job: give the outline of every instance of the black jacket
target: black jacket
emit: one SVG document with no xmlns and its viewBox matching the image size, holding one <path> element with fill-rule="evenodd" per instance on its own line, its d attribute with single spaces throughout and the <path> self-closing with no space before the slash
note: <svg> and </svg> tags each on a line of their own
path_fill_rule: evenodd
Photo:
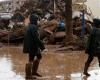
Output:
<svg viewBox="0 0 100 80">
<path fill-rule="evenodd" d="M 45 49 L 44 45 L 40 39 L 39 38 L 38 29 L 37 25 L 31 24 L 30 23 L 28 27 L 26 27 L 26 28 L 24 36 L 23 50 L 24 53 L 28 53 L 37 54 L 38 50 L 42 50 Z"/>
<path fill-rule="evenodd" d="M 100 54 L 100 44 L 98 44 L 100 41 L 100 29 L 98 28 L 93 28 L 90 33 L 89 39 L 88 40 L 86 49 L 86 53 L 90 54 L 88 55 L 99 56 Z M 98 49 L 98 47 L 99 47 L 99 48 Z"/>
</svg>

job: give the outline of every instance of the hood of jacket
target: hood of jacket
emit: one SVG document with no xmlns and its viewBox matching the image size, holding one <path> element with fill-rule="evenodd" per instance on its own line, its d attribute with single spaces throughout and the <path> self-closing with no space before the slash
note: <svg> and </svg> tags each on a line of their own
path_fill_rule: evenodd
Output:
<svg viewBox="0 0 100 80">
<path fill-rule="evenodd" d="M 31 14 L 29 20 L 30 20 L 30 24 L 34 24 L 37 25 L 38 17 L 36 14 Z"/>
</svg>

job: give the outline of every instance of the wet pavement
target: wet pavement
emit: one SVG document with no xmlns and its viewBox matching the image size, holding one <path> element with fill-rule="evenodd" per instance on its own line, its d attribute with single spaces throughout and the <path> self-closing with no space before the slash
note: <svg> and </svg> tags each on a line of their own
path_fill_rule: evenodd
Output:
<svg viewBox="0 0 100 80">
<path fill-rule="evenodd" d="M 44 77 L 36 79 L 37 80 L 100 80 L 100 68 L 99 70 L 97 59 L 95 58 L 92 63 L 89 69 L 89 73 L 92 75 L 90 77 L 86 77 L 82 74 L 85 61 L 87 57 L 87 55 L 83 53 L 85 52 L 83 51 L 70 51 L 60 52 L 54 51 L 57 47 L 55 46 L 51 47 L 53 46 L 46 47 L 49 49 L 43 52 L 42 53 L 43 57 L 40 63 L 39 69 L 38 72 Z M 28 55 L 24 54 L 23 54 L 22 50 L 22 46 L 13 46 L 13 45 L 8 47 L 3 45 L 4 46 L 0 47 L 0 80 L 25 80 L 25 64 L 27 63 L 28 59 Z"/>
</svg>

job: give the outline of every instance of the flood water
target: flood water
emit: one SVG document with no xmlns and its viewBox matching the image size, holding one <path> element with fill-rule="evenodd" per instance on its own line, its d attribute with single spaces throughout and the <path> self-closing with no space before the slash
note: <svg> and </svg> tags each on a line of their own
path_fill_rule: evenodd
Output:
<svg viewBox="0 0 100 80">
<path fill-rule="evenodd" d="M 40 63 L 40 65 L 38 71 L 43 77 L 41 78 L 35 79 L 38 80 L 100 80 L 100 68 L 99 70 L 97 59 L 95 58 L 91 65 L 89 69 L 89 73 L 92 75 L 90 77 L 86 77 L 82 74 L 83 72 L 84 63 L 85 63 L 87 56 L 88 55 L 84 54 L 84 51 L 73 51 L 59 52 L 52 50 L 53 49 L 57 48 L 55 47 L 54 47 L 51 49 L 49 49 L 49 47 L 47 47 L 48 49 L 48 51 L 42 52 L 43 57 Z M 0 80 L 25 80 L 25 65 L 28 61 L 28 55 L 24 54 L 23 54 L 22 50 L 22 46 L 17 46 L 11 45 L 13 46 L 8 46 L 2 45 L 4 46 L 0 47 Z"/>
<path fill-rule="evenodd" d="M 6 57 L 2 57 L 1 59 L 0 57 L 0 80 L 25 80 L 24 77 L 23 78 L 20 74 L 16 74 L 15 70 L 14 72 L 12 66 L 13 66 L 12 63 L 11 59 Z"/>
</svg>

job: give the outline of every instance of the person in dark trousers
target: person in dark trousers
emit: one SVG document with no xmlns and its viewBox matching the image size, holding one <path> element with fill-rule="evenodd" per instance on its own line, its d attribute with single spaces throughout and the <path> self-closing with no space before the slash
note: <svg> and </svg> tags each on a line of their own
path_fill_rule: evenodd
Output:
<svg viewBox="0 0 100 80">
<path fill-rule="evenodd" d="M 88 55 L 88 58 L 85 64 L 84 69 L 84 73 L 83 71 L 84 75 L 89 76 L 91 75 L 88 73 L 88 69 L 90 65 L 94 58 L 95 57 L 99 58 L 98 59 L 99 65 L 100 68 L 100 21 L 96 21 L 96 23 L 93 23 L 96 25 L 93 25 L 97 27 L 93 27 L 90 31 L 90 35 L 88 40 L 86 49 L 85 53 L 89 54 Z M 97 22 L 98 22 L 98 23 L 97 24 Z"/>
<path fill-rule="evenodd" d="M 38 26 L 37 22 L 38 18 L 36 14 L 34 13 L 32 14 L 31 14 L 29 18 L 30 22 L 28 26 L 26 28 L 24 36 L 23 49 L 23 53 L 28 53 L 29 55 L 29 61 L 26 65 L 26 69 L 25 67 L 26 73 L 26 78 L 31 78 L 33 76 L 37 76 L 41 77 L 42 76 L 38 73 L 37 72 L 39 64 L 40 61 L 42 57 L 41 52 L 42 51 L 46 48 L 45 47 L 41 40 L 40 41 L 38 30 Z"/>
</svg>

